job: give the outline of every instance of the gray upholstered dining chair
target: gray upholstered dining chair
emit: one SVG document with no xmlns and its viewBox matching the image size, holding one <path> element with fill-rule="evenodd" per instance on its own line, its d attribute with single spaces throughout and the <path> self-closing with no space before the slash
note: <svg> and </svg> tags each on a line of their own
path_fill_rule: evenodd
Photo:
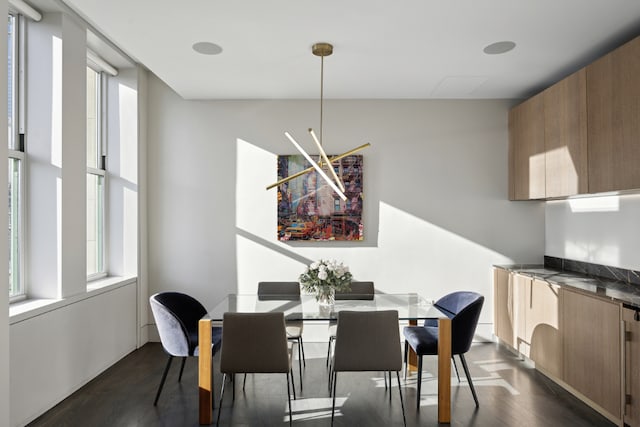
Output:
<svg viewBox="0 0 640 427">
<path fill-rule="evenodd" d="M 350 290 L 346 291 L 336 291 L 335 296 L 335 300 L 373 300 L 375 291 L 374 284 L 372 281 L 351 281 Z M 329 338 L 327 354 L 326 365 L 329 366 L 332 346 L 336 335 L 336 321 L 329 321 Z"/>
<path fill-rule="evenodd" d="M 267 282 L 263 281 L 258 283 L 258 300 L 293 300 L 300 301 L 300 286 L 299 282 Z M 286 320 L 286 330 L 288 339 L 296 342 L 298 347 L 298 357 L 301 385 L 302 388 L 302 366 L 306 364 L 302 334 L 303 330 L 303 321 L 299 320 Z"/>
<path fill-rule="evenodd" d="M 227 375 L 234 375 L 240 373 L 285 373 L 287 378 L 287 390 L 289 409 L 289 424 L 292 422 L 290 380 L 295 400 L 295 386 L 293 382 L 292 361 L 292 352 L 286 334 L 284 312 L 252 313 L 233 313 L 227 312 L 223 317 L 222 346 L 220 364 L 220 370 L 223 376 L 217 424 L 219 424 Z M 236 381 L 232 378 L 234 385 Z M 235 386 L 233 392 L 235 396 Z"/>
<path fill-rule="evenodd" d="M 334 419 L 337 382 L 338 372 L 357 371 L 381 371 L 388 372 L 395 371 L 398 383 L 398 388 L 402 409 L 404 426 L 406 422 L 399 372 L 402 368 L 402 354 L 399 331 L 398 312 L 394 310 L 384 311 L 339 311 L 331 375 L 333 376 L 332 385 L 332 425 Z"/>
<path fill-rule="evenodd" d="M 181 380 L 187 357 L 199 355 L 198 339 L 198 322 L 207 312 L 203 305 L 191 296 L 177 292 L 164 292 L 154 294 L 149 298 L 150 304 L 164 351 L 169 355 L 154 402 L 154 407 L 157 403 L 174 357 L 182 357 L 182 362 L 178 380 Z M 212 356 L 216 353 L 220 346 L 222 327 L 212 327 Z"/>
</svg>

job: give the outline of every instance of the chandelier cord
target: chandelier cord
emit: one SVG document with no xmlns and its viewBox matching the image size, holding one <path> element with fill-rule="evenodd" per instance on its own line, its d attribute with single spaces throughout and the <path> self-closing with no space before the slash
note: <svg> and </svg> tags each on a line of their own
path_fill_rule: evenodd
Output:
<svg viewBox="0 0 640 427">
<path fill-rule="evenodd" d="M 322 145 L 323 139 L 323 89 L 324 59 L 324 55 L 321 55 L 321 72 L 320 93 L 320 136 L 319 140 L 321 146 Z"/>
</svg>

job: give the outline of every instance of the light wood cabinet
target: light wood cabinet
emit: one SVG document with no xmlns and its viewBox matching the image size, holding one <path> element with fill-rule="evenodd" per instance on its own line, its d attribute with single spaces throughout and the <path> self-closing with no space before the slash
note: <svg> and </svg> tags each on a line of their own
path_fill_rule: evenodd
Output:
<svg viewBox="0 0 640 427">
<path fill-rule="evenodd" d="M 614 420 L 621 420 L 622 387 L 621 362 L 621 309 L 620 304 L 609 302 L 601 299 L 565 289 L 563 293 L 564 362 L 564 381 L 570 386 L 603 410 Z"/>
<path fill-rule="evenodd" d="M 528 294 L 530 290 L 532 279 L 528 276 L 517 274 L 512 275 L 512 283 L 514 299 L 514 318 L 516 341 L 515 349 L 521 354 L 527 357 L 530 357 L 530 341 L 527 335 L 526 313 L 528 305 Z"/>
<path fill-rule="evenodd" d="M 544 132 L 545 154 L 545 198 L 551 198 L 588 193 L 587 120 L 586 70 L 582 69 L 550 87 L 543 92 L 544 102 Z"/>
<path fill-rule="evenodd" d="M 561 316 L 562 305 L 561 290 L 558 286 L 523 275 L 511 273 L 505 269 L 494 268 L 495 328 L 495 334 L 503 343 L 514 349 L 519 353 L 533 360 L 541 371 L 558 379 L 562 379 L 563 366 L 562 349 Z"/>
<path fill-rule="evenodd" d="M 541 93 L 514 107 L 509 112 L 509 199 L 516 200 L 541 199 L 545 197 L 545 160 L 544 125 L 544 99 Z"/>
<path fill-rule="evenodd" d="M 571 195 L 640 189 L 640 121 L 640 36 L 604 56 L 510 110 L 509 117 L 509 200 L 522 200 L 566 197 Z"/>
<path fill-rule="evenodd" d="M 505 344 L 515 349 L 514 320 L 513 291 L 511 280 L 512 275 L 509 271 L 499 268 L 494 268 L 494 331 L 496 336 Z"/>
<path fill-rule="evenodd" d="M 587 66 L 587 106 L 589 193 L 640 188 L 640 113 L 640 38 L 636 38 Z"/>
<path fill-rule="evenodd" d="M 563 293 L 559 286 L 534 278 L 530 283 L 530 287 L 527 291 L 525 313 L 525 333 L 530 347 L 528 356 L 535 362 L 536 368 L 547 374 L 559 379 L 563 379 L 563 341 L 562 337 L 563 327 L 561 311 L 563 306 L 562 301 Z"/>
<path fill-rule="evenodd" d="M 625 405 L 624 420 L 625 424 L 631 427 L 635 427 L 640 426 L 640 310 L 635 309 L 623 308 L 623 318 L 625 330 L 625 355 L 624 377 L 626 402 Z"/>
</svg>

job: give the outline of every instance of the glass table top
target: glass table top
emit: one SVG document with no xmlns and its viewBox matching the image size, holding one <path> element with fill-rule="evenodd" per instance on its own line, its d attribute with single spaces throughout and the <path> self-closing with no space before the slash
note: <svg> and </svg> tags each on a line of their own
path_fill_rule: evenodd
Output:
<svg viewBox="0 0 640 427">
<path fill-rule="evenodd" d="M 277 311 L 284 312 L 287 320 L 301 320 L 310 321 L 335 320 L 338 312 L 343 310 L 370 311 L 397 310 L 399 319 L 406 320 L 434 319 L 452 317 L 445 312 L 440 310 L 429 301 L 419 295 L 415 294 L 383 294 L 365 295 L 350 295 L 350 300 L 336 300 L 334 306 L 323 306 L 318 303 L 314 295 L 256 295 L 230 294 L 207 313 L 203 318 L 215 321 L 222 321 L 225 312 L 270 312 Z"/>
</svg>

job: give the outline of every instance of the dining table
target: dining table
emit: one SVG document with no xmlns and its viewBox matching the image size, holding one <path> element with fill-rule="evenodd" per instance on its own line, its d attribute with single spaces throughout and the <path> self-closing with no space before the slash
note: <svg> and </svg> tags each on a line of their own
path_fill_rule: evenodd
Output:
<svg viewBox="0 0 640 427">
<path fill-rule="evenodd" d="M 361 299 L 337 300 L 331 305 L 320 304 L 313 295 L 270 295 L 230 294 L 212 308 L 199 320 L 199 359 L 198 363 L 199 391 L 199 421 L 201 425 L 211 424 L 213 419 L 212 404 L 213 395 L 212 366 L 212 322 L 221 324 L 225 312 L 283 312 L 286 320 L 301 320 L 305 322 L 328 322 L 337 320 L 339 312 L 345 310 L 368 311 L 397 310 L 399 321 L 404 321 L 416 326 L 418 321 L 429 319 L 437 319 L 439 334 L 438 347 L 438 423 L 450 423 L 451 411 L 451 320 L 448 314 L 437 307 L 429 300 L 415 293 L 399 294 L 376 293 L 372 297 L 363 295 Z M 417 356 L 410 350 L 408 369 L 417 370 Z"/>
</svg>

